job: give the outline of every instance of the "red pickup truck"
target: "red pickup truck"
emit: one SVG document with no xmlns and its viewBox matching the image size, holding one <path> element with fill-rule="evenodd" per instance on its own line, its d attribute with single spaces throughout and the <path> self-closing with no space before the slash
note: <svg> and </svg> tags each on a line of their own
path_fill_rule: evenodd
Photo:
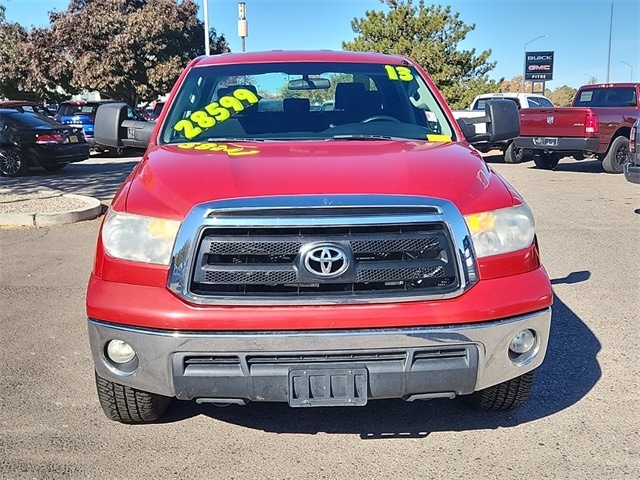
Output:
<svg viewBox="0 0 640 480">
<path fill-rule="evenodd" d="M 283 401 L 294 407 L 361 406 L 371 400 L 393 398 L 409 401 L 461 396 L 473 407 L 492 411 L 520 406 L 531 393 L 534 372 L 544 359 L 550 331 L 552 289 L 540 260 L 532 213 L 521 196 L 485 163 L 469 141 L 497 141 L 518 136 L 518 111 L 513 101 L 487 101 L 487 133 L 467 139 L 435 86 L 422 68 L 406 57 L 354 52 L 276 52 L 219 55 L 194 59 L 179 78 L 151 134 L 145 154 L 115 196 L 101 227 L 86 299 L 89 336 L 95 366 L 98 397 L 107 418 L 126 423 L 157 421 L 174 398 L 222 405 Z M 112 131 L 129 136 L 146 135 L 144 126 L 130 125 Z M 332 110 L 317 108 L 327 101 L 335 102 Z"/>
<path fill-rule="evenodd" d="M 521 134 L 515 141 L 516 146 L 533 151 L 535 164 L 541 169 L 553 169 L 564 156 L 572 156 L 579 160 L 589 157 L 596 156 L 601 160 L 605 171 L 611 173 L 622 173 L 624 164 L 629 161 L 629 135 L 634 121 L 640 117 L 640 84 L 630 83 L 608 83 L 582 86 L 575 95 L 571 107 L 561 108 L 537 108 L 520 111 Z"/>
</svg>

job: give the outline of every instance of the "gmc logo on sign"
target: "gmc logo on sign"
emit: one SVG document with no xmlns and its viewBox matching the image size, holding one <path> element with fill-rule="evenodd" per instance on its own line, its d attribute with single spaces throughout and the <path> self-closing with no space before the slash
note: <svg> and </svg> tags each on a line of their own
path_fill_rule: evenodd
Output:
<svg viewBox="0 0 640 480">
<path fill-rule="evenodd" d="M 529 65 L 528 68 L 529 71 L 551 71 L 551 66 L 549 65 Z"/>
</svg>

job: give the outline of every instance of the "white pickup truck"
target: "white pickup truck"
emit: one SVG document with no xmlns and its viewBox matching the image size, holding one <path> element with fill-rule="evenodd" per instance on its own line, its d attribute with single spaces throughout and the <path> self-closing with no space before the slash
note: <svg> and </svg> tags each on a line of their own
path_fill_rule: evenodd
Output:
<svg viewBox="0 0 640 480">
<path fill-rule="evenodd" d="M 472 123 L 474 118 L 481 119 L 485 114 L 485 104 L 487 100 L 496 99 L 506 99 L 514 101 L 518 105 L 518 109 L 544 107 L 554 107 L 553 103 L 547 98 L 540 94 L 535 94 L 511 92 L 503 93 L 492 93 L 477 95 L 467 110 L 454 110 L 453 114 L 463 128 L 473 128 L 475 129 L 476 133 L 483 133 L 482 129 L 486 128 L 486 123 Z M 497 149 L 502 150 L 506 163 L 521 163 L 525 158 L 525 150 L 521 148 L 516 147 L 512 140 L 501 141 L 501 142 L 481 144 L 475 147 L 481 151 L 486 152 L 493 149 Z"/>
</svg>

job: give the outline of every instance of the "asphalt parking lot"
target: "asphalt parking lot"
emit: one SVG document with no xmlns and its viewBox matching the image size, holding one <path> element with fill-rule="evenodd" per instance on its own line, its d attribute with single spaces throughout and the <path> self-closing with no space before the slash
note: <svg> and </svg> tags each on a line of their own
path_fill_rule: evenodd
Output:
<svg viewBox="0 0 640 480">
<path fill-rule="evenodd" d="M 525 197 L 535 214 L 542 258 L 552 281 L 555 294 L 551 343 L 529 403 L 517 411 L 502 413 L 480 413 L 467 410 L 459 401 L 441 400 L 426 402 L 379 401 L 362 408 L 294 409 L 278 404 L 253 404 L 223 408 L 186 402 L 174 403 L 163 423 L 130 427 L 106 420 L 97 402 L 84 313 L 84 296 L 100 219 L 54 227 L 0 229 L 0 326 L 0 477 L 4 479 L 264 478 L 277 479 L 465 478 L 640 479 L 640 300 L 640 187 L 626 182 L 623 176 L 603 173 L 599 162 L 563 159 L 555 171 L 537 170 L 532 163 L 505 165 L 497 155 L 488 155 L 485 159 Z M 108 203 L 139 158 L 112 159 L 96 157 L 53 173 L 35 169 L 20 179 L 0 179 L 0 186 L 23 192 L 46 187 L 94 197 Z"/>
</svg>

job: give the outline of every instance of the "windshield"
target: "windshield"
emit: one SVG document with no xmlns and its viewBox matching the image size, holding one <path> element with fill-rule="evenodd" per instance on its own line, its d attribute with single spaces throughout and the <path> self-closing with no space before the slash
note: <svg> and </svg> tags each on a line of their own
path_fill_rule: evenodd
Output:
<svg viewBox="0 0 640 480">
<path fill-rule="evenodd" d="M 402 65 L 331 63 L 312 62 L 306 63 L 276 63 L 206 66 L 193 68 L 186 77 L 165 119 L 161 132 L 161 143 L 173 143 L 233 140 L 272 140 L 359 139 L 370 140 L 390 138 L 443 141 L 452 139 L 453 131 L 432 92 L 414 68 Z"/>
</svg>

